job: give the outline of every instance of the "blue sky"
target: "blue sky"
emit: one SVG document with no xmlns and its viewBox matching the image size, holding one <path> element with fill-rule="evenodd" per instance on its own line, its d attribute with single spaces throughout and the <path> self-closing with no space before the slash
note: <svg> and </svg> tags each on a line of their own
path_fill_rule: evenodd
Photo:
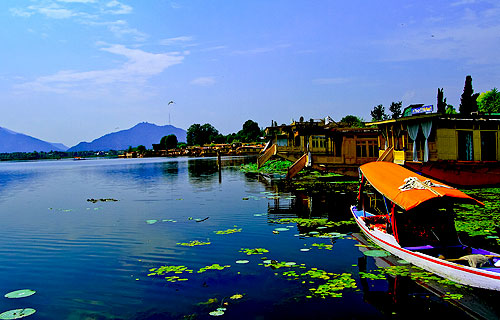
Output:
<svg viewBox="0 0 500 320">
<path fill-rule="evenodd" d="M 1 0 L 0 5 L 0 38 L 2 42 L 0 53 L 0 126 L 45 140 L 73 146 L 81 141 L 90 141 L 110 132 L 126 129 L 145 120 L 159 125 L 170 124 L 186 129 L 193 123 L 210 123 L 224 134 L 238 131 L 246 120 L 251 119 L 266 127 L 274 120 L 281 124 L 303 116 L 307 119 L 329 116 L 338 121 L 348 113 L 369 120 L 372 107 L 382 103 L 387 109 L 391 102 L 402 100 L 404 106 L 415 103 L 436 104 L 437 87 L 443 88 L 448 103 L 458 107 L 466 75 L 472 75 L 474 92 L 484 92 L 500 85 L 500 2 L 495 0 L 419 1 L 304 1 L 294 0 L 272 1 L 256 0 L 252 1 L 86 0 Z"/>
</svg>

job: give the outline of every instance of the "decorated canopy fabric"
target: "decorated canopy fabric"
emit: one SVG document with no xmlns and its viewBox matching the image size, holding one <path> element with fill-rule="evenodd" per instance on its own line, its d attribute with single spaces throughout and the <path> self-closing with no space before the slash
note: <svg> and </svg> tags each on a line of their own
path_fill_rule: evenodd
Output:
<svg viewBox="0 0 500 320">
<path fill-rule="evenodd" d="M 461 191 L 435 180 L 424 177 L 397 164 L 390 162 L 379 161 L 365 164 L 360 167 L 361 172 L 367 181 L 380 193 L 400 207 L 405 210 L 409 210 L 429 200 L 437 198 L 450 198 L 450 200 L 455 200 L 469 202 L 484 205 L 481 202 L 467 195 Z"/>
</svg>

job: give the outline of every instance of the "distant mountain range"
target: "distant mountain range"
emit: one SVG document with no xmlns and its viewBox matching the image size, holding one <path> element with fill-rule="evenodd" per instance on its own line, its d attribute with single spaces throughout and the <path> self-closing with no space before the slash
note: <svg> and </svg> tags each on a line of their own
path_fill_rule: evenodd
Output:
<svg viewBox="0 0 500 320">
<path fill-rule="evenodd" d="M 27 152 L 38 151 L 36 152 L 65 151 L 71 152 L 78 151 L 94 151 L 125 150 L 130 146 L 135 147 L 142 145 L 151 150 L 153 144 L 159 143 L 162 137 L 172 134 L 176 135 L 179 142 L 186 142 L 186 130 L 169 125 L 159 126 L 144 121 L 129 129 L 107 134 L 90 142 L 82 142 L 70 148 L 60 143 L 51 143 L 20 133 L 15 132 L 0 126 L 0 153 Z"/>
<path fill-rule="evenodd" d="M 60 143 L 52 143 L 41 140 L 21 133 L 18 133 L 2 127 L 0 127 L 0 153 L 26 152 L 41 151 L 45 152 L 56 151 L 66 151 L 68 147 Z"/>
<path fill-rule="evenodd" d="M 186 131 L 183 129 L 175 127 L 170 125 L 160 126 L 151 123 L 143 122 L 129 129 L 107 134 L 90 142 L 82 142 L 68 149 L 67 152 L 82 151 L 97 151 L 120 150 L 128 149 L 129 146 L 136 147 L 139 145 L 143 145 L 148 149 L 152 149 L 152 144 L 156 144 L 159 143 L 162 137 L 172 134 L 176 135 L 178 142 L 186 142 Z"/>
</svg>

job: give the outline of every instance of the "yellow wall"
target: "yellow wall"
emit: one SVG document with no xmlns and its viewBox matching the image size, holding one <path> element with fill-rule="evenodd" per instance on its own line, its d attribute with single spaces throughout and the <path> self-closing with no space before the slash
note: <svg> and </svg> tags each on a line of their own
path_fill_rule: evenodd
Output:
<svg viewBox="0 0 500 320">
<path fill-rule="evenodd" d="M 481 140 L 480 131 L 478 130 L 473 130 L 473 145 L 474 161 L 480 161 L 481 159 Z"/>
<path fill-rule="evenodd" d="M 458 156 L 457 147 L 457 134 L 455 129 L 450 129 L 438 128 L 436 131 L 436 146 L 438 155 L 438 159 L 443 160 L 456 160 Z"/>
</svg>

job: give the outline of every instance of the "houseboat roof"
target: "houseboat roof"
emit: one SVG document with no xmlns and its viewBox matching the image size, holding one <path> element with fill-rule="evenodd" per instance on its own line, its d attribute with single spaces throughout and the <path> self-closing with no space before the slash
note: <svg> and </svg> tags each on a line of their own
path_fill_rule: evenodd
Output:
<svg viewBox="0 0 500 320">
<path fill-rule="evenodd" d="M 398 122 L 408 121 L 423 120 L 431 118 L 431 119 L 436 118 L 440 120 L 459 121 L 500 121 L 500 114 L 475 114 L 471 115 L 451 114 L 431 113 L 429 114 L 425 114 L 409 116 L 386 120 L 369 122 L 365 123 L 366 126 L 381 125 Z"/>
<path fill-rule="evenodd" d="M 446 198 L 450 200 L 455 200 L 455 202 L 465 202 L 483 205 L 483 203 L 471 197 L 459 190 L 432 179 L 429 179 L 392 162 L 387 162 L 379 161 L 377 162 L 371 162 L 360 166 L 360 170 L 364 178 L 380 193 L 404 210 L 410 210 L 427 201 L 438 198 Z"/>
</svg>

